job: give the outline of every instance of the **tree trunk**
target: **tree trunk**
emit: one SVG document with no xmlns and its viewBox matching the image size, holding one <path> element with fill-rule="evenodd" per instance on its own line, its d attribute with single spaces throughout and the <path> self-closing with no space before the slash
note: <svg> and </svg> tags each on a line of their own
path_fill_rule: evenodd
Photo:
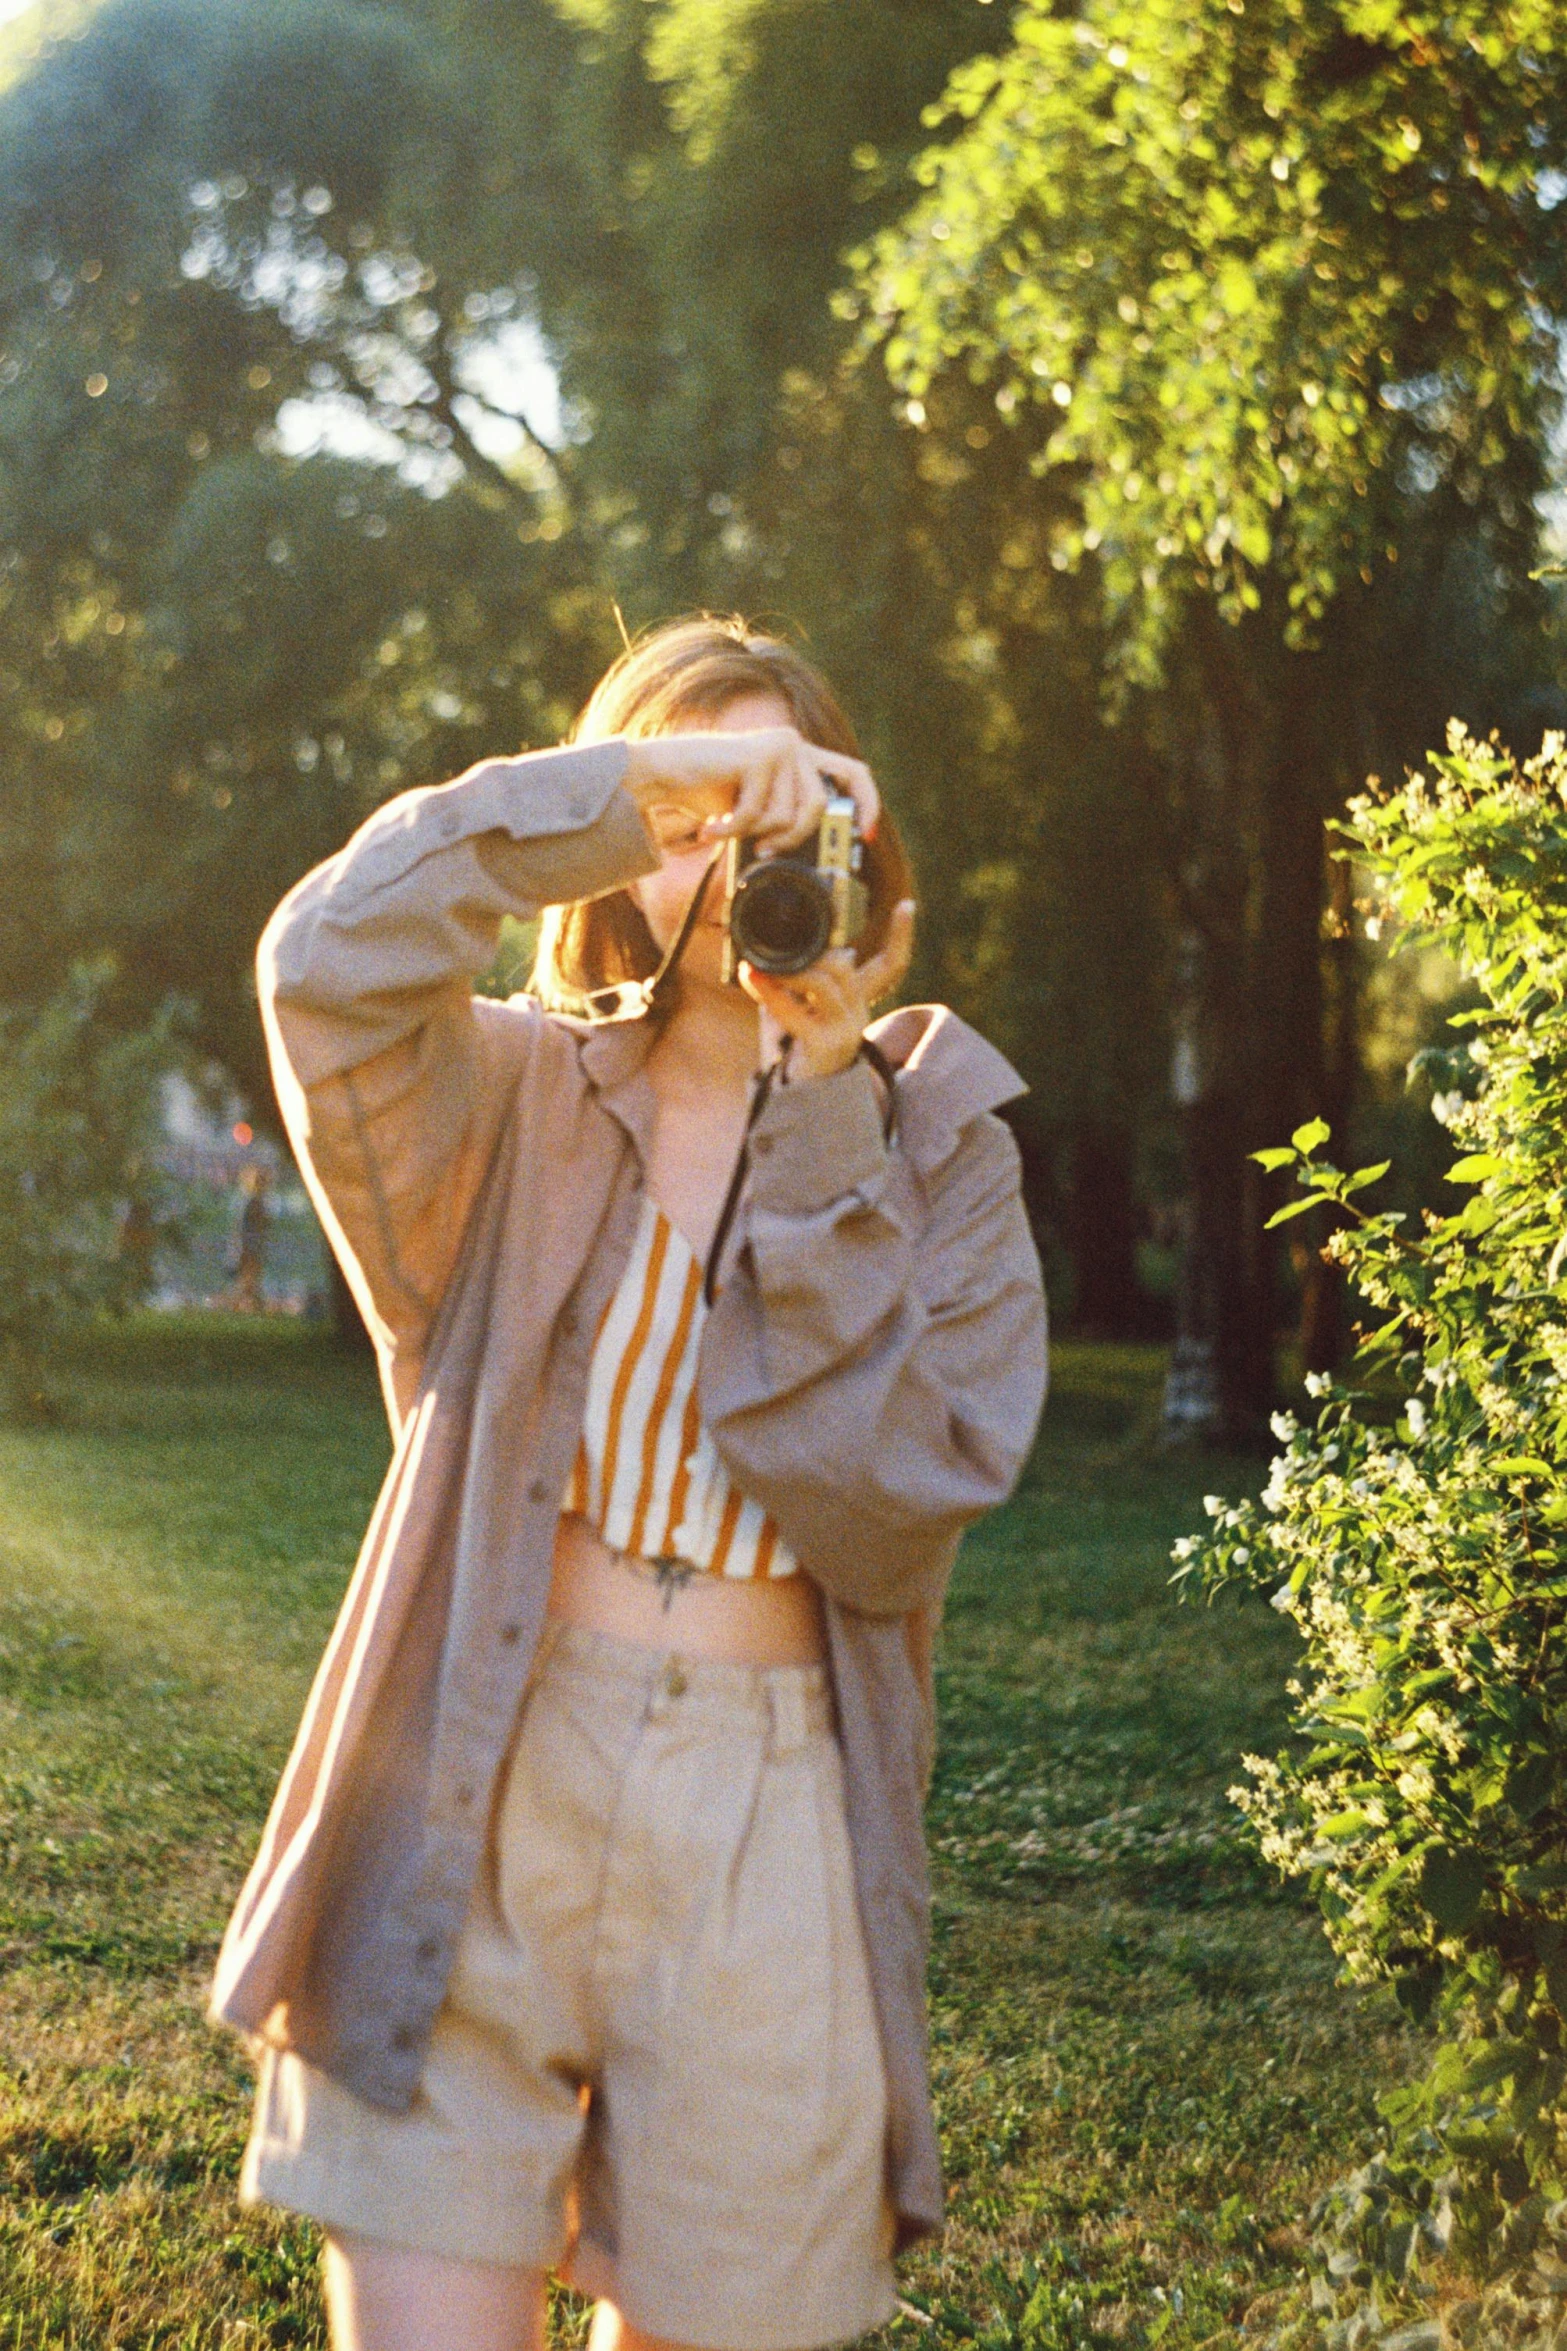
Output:
<svg viewBox="0 0 1567 2351">
<path fill-rule="evenodd" d="M 1353 877 L 1349 860 L 1332 854 L 1331 836 L 1325 842 L 1328 914 L 1322 946 L 1323 1016 L 1321 1027 L 1322 1094 L 1319 1114 L 1332 1127 L 1335 1153 L 1347 1153 L 1358 1067 L 1357 994 L 1353 924 Z M 1342 1271 L 1323 1254 L 1329 1227 L 1316 1216 L 1300 1220 L 1310 1228 L 1302 1280 L 1300 1344 L 1303 1370 L 1330 1373 L 1339 1367 L 1345 1342 L 1345 1286 Z"/>
<path fill-rule="evenodd" d="M 1130 1136 L 1101 1124 L 1088 1124 L 1074 1138 L 1068 1241 L 1074 1274 L 1073 1329 L 1081 1334 L 1108 1339 L 1128 1339 L 1140 1335 L 1146 1324 L 1136 1273 L 1137 1221 Z"/>
<path fill-rule="evenodd" d="M 1271 1322 L 1258 1300 L 1259 1259 L 1253 1246 L 1255 1182 L 1246 1157 L 1247 1106 L 1237 1079 L 1235 1056 L 1210 1041 L 1213 1027 L 1222 1027 L 1227 988 L 1203 969 L 1214 961 L 1212 952 L 1189 940 L 1183 964 L 1187 984 L 1176 1035 L 1171 1085 L 1181 1122 L 1185 1176 L 1175 1337 L 1163 1405 L 1163 1431 L 1166 1442 L 1248 1447 L 1258 1441 L 1272 1403 Z"/>
</svg>

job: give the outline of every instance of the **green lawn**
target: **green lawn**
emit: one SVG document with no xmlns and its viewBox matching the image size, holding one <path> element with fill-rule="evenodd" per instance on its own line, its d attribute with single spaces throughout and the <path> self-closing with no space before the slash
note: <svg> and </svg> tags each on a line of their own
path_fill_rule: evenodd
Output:
<svg viewBox="0 0 1567 2351">
<path fill-rule="evenodd" d="M 1063 1349 L 1040 1454 L 1019 1499 L 969 1543 L 955 1584 L 941 1660 L 944 1743 L 930 1817 L 938 1870 L 933 2002 L 936 2079 L 953 2192 L 945 2245 L 908 2261 L 898 2351 L 936 2340 L 1063 2346 L 1162 2341 L 1172 2351 L 1260 2343 L 1288 2303 L 1308 2198 L 1367 2142 L 1373 2091 L 1409 2062 L 1389 2013 L 1344 1994 L 1311 1911 L 1277 1893 L 1246 1856 L 1223 1796 L 1242 1751 L 1279 1741 L 1287 1632 L 1265 1608 L 1178 1609 L 1166 1587 L 1168 1540 L 1194 1520 L 1204 1486 L 1239 1485 L 1255 1466 L 1162 1461 L 1148 1443 L 1160 1365 L 1151 1350 Z M 140 1321 L 99 1341 L 81 1364 L 66 1426 L 0 1437 L 0 2347 L 319 2343 L 312 2232 L 233 2204 L 249 2082 L 242 2052 L 202 2020 L 205 1978 L 384 1463 L 386 1442 L 373 1375 L 297 1324 Z"/>
</svg>

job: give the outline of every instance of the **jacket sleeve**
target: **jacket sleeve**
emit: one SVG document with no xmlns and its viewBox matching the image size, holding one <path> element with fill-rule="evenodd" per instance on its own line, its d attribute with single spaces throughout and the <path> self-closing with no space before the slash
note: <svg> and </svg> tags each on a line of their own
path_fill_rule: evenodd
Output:
<svg viewBox="0 0 1567 2351">
<path fill-rule="evenodd" d="M 757 1123 L 741 1242 L 713 1310 L 701 1368 L 704 1415 L 735 1482 L 763 1503 L 817 1582 L 845 1605 L 875 1615 L 938 1607 L 961 1529 L 1011 1492 L 1032 1444 L 1046 1387 L 1045 1306 L 1039 1264 L 1021 1202 L 1018 1151 L 1005 1125 L 988 1112 L 972 1117 L 922 1185 L 894 1181 L 896 1147 L 884 1143 L 877 1081 L 863 1061 L 836 1076 L 774 1091 Z"/>
<path fill-rule="evenodd" d="M 517 1085 L 530 1059 L 571 1049 L 535 1006 L 475 1000 L 471 982 L 494 955 L 503 915 L 531 918 L 542 906 L 600 894 L 654 868 L 657 860 L 636 806 L 622 787 L 625 746 L 613 742 L 483 762 L 451 784 L 405 793 L 376 812 L 341 851 L 294 887 L 265 928 L 258 952 L 258 992 L 280 1106 L 301 1170 L 377 1346 L 395 1424 L 410 1403 L 420 1360 Z"/>
</svg>

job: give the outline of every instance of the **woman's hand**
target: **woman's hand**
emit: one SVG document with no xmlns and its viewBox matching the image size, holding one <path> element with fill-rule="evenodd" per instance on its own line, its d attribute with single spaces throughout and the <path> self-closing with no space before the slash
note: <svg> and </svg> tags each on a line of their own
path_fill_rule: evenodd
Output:
<svg viewBox="0 0 1567 2351">
<path fill-rule="evenodd" d="M 739 971 L 740 982 L 763 1010 L 764 1059 L 771 1062 L 785 1033 L 793 1038 L 791 1065 L 800 1075 L 820 1078 L 845 1069 L 855 1060 L 874 1005 L 898 986 L 907 971 L 913 949 L 915 903 L 905 900 L 894 909 L 885 945 L 861 964 L 846 947 L 830 951 L 806 971 L 788 976 L 764 973 L 743 962 Z"/>
<path fill-rule="evenodd" d="M 688 828 L 687 843 L 715 845 L 735 834 L 752 840 L 763 855 L 798 847 L 818 830 L 830 788 L 853 798 L 860 830 L 868 838 L 874 834 L 881 806 L 872 774 L 865 762 L 809 744 L 792 726 L 741 733 L 704 731 L 628 740 L 625 782 L 661 848 L 669 846 L 682 818 Z"/>
</svg>

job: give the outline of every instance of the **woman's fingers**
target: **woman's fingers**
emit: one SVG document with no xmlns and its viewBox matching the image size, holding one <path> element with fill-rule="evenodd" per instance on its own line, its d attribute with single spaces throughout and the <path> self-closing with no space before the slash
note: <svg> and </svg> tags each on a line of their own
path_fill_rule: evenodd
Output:
<svg viewBox="0 0 1567 2351">
<path fill-rule="evenodd" d="M 860 965 L 848 949 L 833 950 L 804 972 L 789 975 L 763 973 L 744 963 L 740 968 L 741 982 L 780 1031 L 792 1035 L 799 1063 L 807 1075 L 824 1075 L 846 1068 L 856 1058 L 873 1005 L 900 984 L 909 967 L 914 939 L 914 902 L 906 899 L 894 909 L 883 948 Z"/>
<path fill-rule="evenodd" d="M 860 967 L 860 977 L 865 989 L 867 1002 L 873 1004 L 900 986 L 908 971 L 913 952 L 916 908 L 914 900 L 903 900 L 895 907 L 889 922 L 888 935 L 882 947 Z"/>
<path fill-rule="evenodd" d="M 843 790 L 854 800 L 859 828 L 867 840 L 874 837 L 880 814 L 880 798 L 871 770 L 865 762 L 842 755 L 812 753 Z"/>
</svg>

